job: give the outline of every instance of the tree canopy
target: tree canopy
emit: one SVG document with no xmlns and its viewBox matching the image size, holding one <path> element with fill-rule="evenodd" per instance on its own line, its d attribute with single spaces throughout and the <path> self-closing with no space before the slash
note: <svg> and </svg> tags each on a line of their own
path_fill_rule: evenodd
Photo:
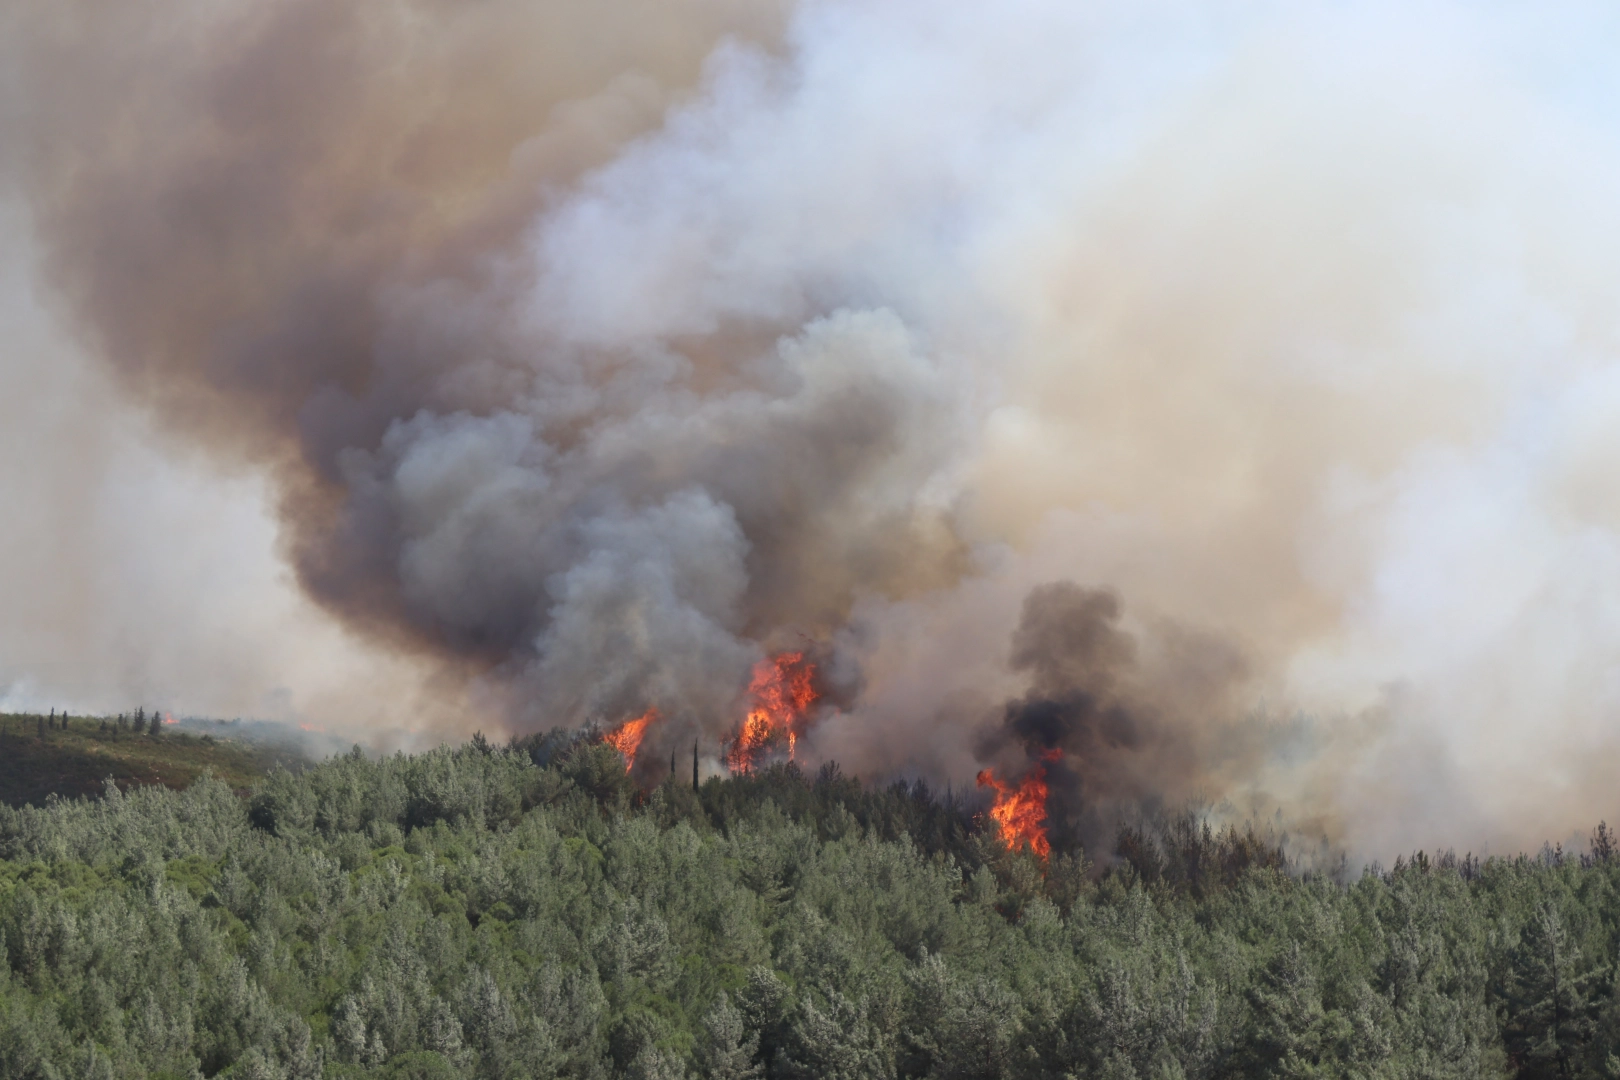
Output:
<svg viewBox="0 0 1620 1080">
<path fill-rule="evenodd" d="M 637 792 L 610 746 L 552 739 L 498 748 L 486 742 L 372 761 L 357 751 L 299 772 L 276 770 L 246 800 L 212 777 L 179 792 L 153 787 L 0 812 L 0 1075 L 19 1077 L 471 1078 L 475 1077 L 798 1078 L 1592 1077 L 1620 1075 L 1620 1016 L 1614 992 L 1620 868 L 1603 830 L 1586 859 L 1557 853 L 1486 861 L 1417 855 L 1386 872 L 1300 873 L 1263 832 L 1212 828 L 1189 815 L 1131 827 L 1098 868 L 1079 852 L 1008 852 L 972 807 L 918 784 L 868 788 L 830 767 L 809 778 L 790 766 Z"/>
</svg>

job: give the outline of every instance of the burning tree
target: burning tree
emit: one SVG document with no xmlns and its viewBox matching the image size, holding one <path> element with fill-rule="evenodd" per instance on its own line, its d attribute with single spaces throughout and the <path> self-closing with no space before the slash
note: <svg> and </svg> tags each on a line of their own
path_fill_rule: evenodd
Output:
<svg viewBox="0 0 1620 1080">
<path fill-rule="evenodd" d="M 1002 840 L 1010 851 L 1027 845 L 1037 856 L 1044 859 L 1050 856 L 1051 846 L 1046 833 L 1048 785 L 1045 764 L 1061 758 L 1061 751 L 1051 750 L 1042 755 L 1041 761 L 1016 784 L 1003 781 L 990 769 L 981 770 L 976 777 L 978 786 L 994 788 L 996 795 L 989 814 L 999 827 Z"/>
<path fill-rule="evenodd" d="M 630 772 L 634 765 L 636 755 L 651 723 L 659 717 L 656 708 L 649 708 L 641 715 L 618 726 L 605 734 L 604 741 L 624 755 L 626 772 Z"/>
<path fill-rule="evenodd" d="M 821 697 L 815 685 L 816 667 L 801 651 L 778 654 L 755 665 L 749 688 L 750 707 L 724 758 L 731 772 L 747 773 L 766 756 L 785 742 L 790 760 L 795 756 L 797 738 L 808 729 L 812 708 Z"/>
</svg>

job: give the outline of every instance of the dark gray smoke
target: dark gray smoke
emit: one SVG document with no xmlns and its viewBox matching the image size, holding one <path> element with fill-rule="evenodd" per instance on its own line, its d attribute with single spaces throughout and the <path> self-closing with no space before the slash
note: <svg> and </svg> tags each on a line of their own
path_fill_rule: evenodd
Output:
<svg viewBox="0 0 1620 1080">
<path fill-rule="evenodd" d="M 1035 587 L 1024 600 L 1020 622 L 1011 639 L 1010 667 L 1028 679 L 1028 688 L 982 729 L 976 755 L 1014 783 L 1034 768 L 1044 768 L 1049 786 L 1049 835 L 1055 844 L 1105 853 L 1119 823 L 1130 815 L 1224 796 L 1231 780 L 1255 773 L 1269 751 L 1274 733 L 1238 710 L 1237 693 L 1248 673 L 1243 659 L 1228 643 L 1166 625 L 1156 628 L 1160 670 L 1146 667 L 1136 636 L 1123 628 L 1121 600 L 1110 591 L 1060 582 Z"/>
<path fill-rule="evenodd" d="M 530 257 L 528 230 L 568 184 L 656 121 L 690 86 L 719 40 L 770 42 L 779 20 L 767 7 L 695 1 L 672 5 L 492 5 L 474 12 L 427 4 L 366 5 L 299 2 L 257 8 L 142 6 L 150 27 L 184 21 L 190 33 L 131 32 L 133 15 L 90 3 L 64 9 L 73 25 L 12 17 L 30 47 L 16 59 L 41 111 L 22 123 L 40 147 L 22 161 L 48 248 L 46 269 L 128 388 L 174 425 L 218 451 L 264 462 L 279 478 L 285 543 L 304 588 L 338 616 L 477 682 L 517 730 L 627 718 L 655 706 L 674 729 L 704 728 L 711 746 L 731 724 L 750 669 L 778 639 L 825 638 L 844 620 L 857 590 L 896 592 L 949 581 L 957 555 L 945 508 L 921 496 L 961 440 L 959 405 L 925 344 L 890 311 L 823 302 L 746 316 L 680 312 L 708 323 L 693 333 L 575 331 L 586 301 L 546 315 L 547 298 L 583 289 L 574 267 L 589 246 Z M 62 66 L 86 72 L 86 82 L 49 89 Z M 646 320 L 643 304 L 625 304 L 610 322 Z M 539 55 L 501 43 L 519 32 Z"/>
</svg>

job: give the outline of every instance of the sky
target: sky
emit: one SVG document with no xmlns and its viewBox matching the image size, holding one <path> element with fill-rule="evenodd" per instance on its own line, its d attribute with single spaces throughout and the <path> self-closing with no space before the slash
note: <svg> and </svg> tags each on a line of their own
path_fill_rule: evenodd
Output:
<svg viewBox="0 0 1620 1080">
<path fill-rule="evenodd" d="M 106 373 L 86 354 L 36 281 L 36 256 L 23 209 L 13 202 L 0 219 L 6 240 L 0 259 L 0 494 L 7 522 L 0 549 L 0 709 L 108 713 L 159 708 L 182 716 L 249 717 L 392 733 L 427 726 L 411 719 L 413 670 L 337 626 L 302 595 L 277 550 L 276 525 L 263 477 L 246 468 L 223 469 L 194 450 L 167 438 L 151 417 L 120 399 Z"/>
</svg>

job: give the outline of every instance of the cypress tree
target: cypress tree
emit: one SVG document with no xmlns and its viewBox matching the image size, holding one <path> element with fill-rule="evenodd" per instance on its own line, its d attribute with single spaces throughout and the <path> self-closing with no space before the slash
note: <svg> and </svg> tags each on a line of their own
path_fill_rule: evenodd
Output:
<svg viewBox="0 0 1620 1080">
<path fill-rule="evenodd" d="M 698 763 L 698 742 L 694 738 L 693 755 L 692 781 L 694 793 L 699 790 Z"/>
</svg>

